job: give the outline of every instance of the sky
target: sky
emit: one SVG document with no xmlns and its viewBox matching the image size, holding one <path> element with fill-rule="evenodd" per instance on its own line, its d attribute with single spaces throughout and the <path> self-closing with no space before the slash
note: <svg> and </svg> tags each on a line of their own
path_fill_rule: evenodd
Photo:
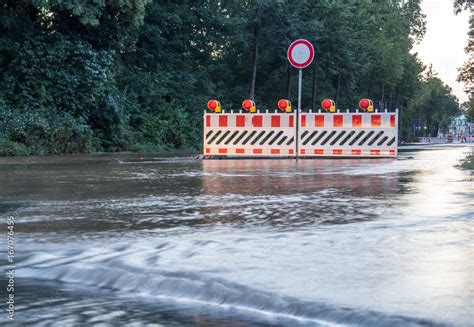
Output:
<svg viewBox="0 0 474 327">
<path fill-rule="evenodd" d="M 456 81 L 458 70 L 467 59 L 467 55 L 464 51 L 468 41 L 469 19 L 469 14 L 465 11 L 455 16 L 453 9 L 452 0 L 423 0 L 422 4 L 422 8 L 426 16 L 427 26 L 427 30 L 423 40 L 414 47 L 414 52 L 418 52 L 420 58 L 426 66 L 433 64 L 433 68 L 441 79 L 453 89 L 453 93 L 459 98 L 461 103 L 467 100 L 467 96 L 463 89 L 463 84 Z"/>
</svg>

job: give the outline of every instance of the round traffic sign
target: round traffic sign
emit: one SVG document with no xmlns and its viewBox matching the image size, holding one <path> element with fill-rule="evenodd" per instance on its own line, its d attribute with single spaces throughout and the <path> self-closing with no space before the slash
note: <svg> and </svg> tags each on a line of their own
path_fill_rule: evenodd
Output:
<svg viewBox="0 0 474 327">
<path fill-rule="evenodd" d="M 314 49 L 311 43 L 304 39 L 300 39 L 293 42 L 290 46 L 288 50 L 287 55 L 289 61 L 291 65 L 297 68 L 304 68 L 310 65 L 314 58 Z"/>
</svg>

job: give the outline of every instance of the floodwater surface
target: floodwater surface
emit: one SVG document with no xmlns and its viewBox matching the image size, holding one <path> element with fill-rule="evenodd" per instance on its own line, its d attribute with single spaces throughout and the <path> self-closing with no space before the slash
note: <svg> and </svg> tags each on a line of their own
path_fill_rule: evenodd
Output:
<svg viewBox="0 0 474 327">
<path fill-rule="evenodd" d="M 193 158 L 127 154 L 10 158 L 0 158 L 0 210 L 4 223 L 9 215 L 15 218 L 16 241 L 15 246 L 15 323 L 48 326 L 132 325 L 137 326 L 338 326 L 351 325 L 374 326 L 473 326 L 474 263 L 473 243 L 474 187 L 472 175 L 456 167 L 470 149 L 465 148 L 400 153 L 399 159 L 327 160 L 235 160 L 200 161 Z M 5 271 L 1 281 L 2 323 L 6 317 Z M 6 237 L 0 237 L 1 262 L 6 263 Z M 2 224 L 3 234 L 7 232 L 6 224 Z"/>
</svg>

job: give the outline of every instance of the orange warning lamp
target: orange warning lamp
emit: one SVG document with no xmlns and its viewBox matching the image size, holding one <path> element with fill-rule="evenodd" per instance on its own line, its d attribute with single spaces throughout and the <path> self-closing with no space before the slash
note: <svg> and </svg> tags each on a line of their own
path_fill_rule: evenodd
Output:
<svg viewBox="0 0 474 327">
<path fill-rule="evenodd" d="M 292 105 L 290 101 L 285 99 L 282 99 L 278 101 L 278 108 L 283 111 L 287 113 L 291 113 L 292 111 Z"/>
<path fill-rule="evenodd" d="M 336 110 L 335 102 L 333 100 L 329 99 L 324 99 L 321 104 L 322 108 L 327 112 L 335 112 Z"/>
<path fill-rule="evenodd" d="M 210 100 L 207 105 L 208 109 L 214 112 L 219 113 L 221 112 L 221 106 L 219 101 L 215 100 Z"/>
<path fill-rule="evenodd" d="M 359 106 L 363 111 L 372 112 L 374 111 L 373 104 L 372 100 L 368 99 L 361 99 L 359 103 Z"/>
<path fill-rule="evenodd" d="M 242 104 L 242 108 L 246 111 L 251 113 L 255 113 L 256 111 L 256 105 L 254 101 L 252 100 L 246 99 L 248 100 L 244 100 Z"/>
</svg>

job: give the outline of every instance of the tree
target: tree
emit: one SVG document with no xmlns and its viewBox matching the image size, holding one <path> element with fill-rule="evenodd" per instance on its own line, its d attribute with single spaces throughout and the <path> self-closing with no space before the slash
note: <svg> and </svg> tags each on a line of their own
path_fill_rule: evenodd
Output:
<svg viewBox="0 0 474 327">
<path fill-rule="evenodd" d="M 459 69 L 458 81 L 465 83 L 465 89 L 466 93 L 470 96 L 474 96 L 474 15 L 471 15 L 470 20 L 469 40 L 465 50 L 469 57 L 467 62 Z"/>
<path fill-rule="evenodd" d="M 438 131 L 446 129 L 448 123 L 455 115 L 459 114 L 459 105 L 457 99 L 452 93 L 452 89 L 441 81 L 430 65 L 430 67 L 426 70 L 422 79 L 422 87 L 416 98 L 414 105 L 414 115 L 418 120 L 420 129 L 416 133 L 417 136 L 437 135 Z"/>
<path fill-rule="evenodd" d="M 454 3 L 453 3 L 456 14 L 457 13 L 461 12 L 463 10 L 470 10 L 474 7 L 473 6 L 472 0 L 454 0 Z"/>
<path fill-rule="evenodd" d="M 465 49 L 465 51 L 468 55 L 468 59 L 463 66 L 458 69 L 459 72 L 457 80 L 464 83 L 465 87 L 465 92 L 469 95 L 469 99 L 467 103 L 463 104 L 463 107 L 466 111 L 467 116 L 474 120 L 474 61 L 474 20 L 473 5 L 472 1 L 468 0 L 455 0 L 454 5 L 456 14 L 464 10 L 468 10 L 471 12 L 469 21 L 470 25 L 468 35 L 468 44 Z"/>
<path fill-rule="evenodd" d="M 464 102 L 461 106 L 462 109 L 466 112 L 466 116 L 472 120 L 470 121 L 474 121 L 474 98 L 472 97 L 470 97 L 468 101 Z"/>
</svg>

